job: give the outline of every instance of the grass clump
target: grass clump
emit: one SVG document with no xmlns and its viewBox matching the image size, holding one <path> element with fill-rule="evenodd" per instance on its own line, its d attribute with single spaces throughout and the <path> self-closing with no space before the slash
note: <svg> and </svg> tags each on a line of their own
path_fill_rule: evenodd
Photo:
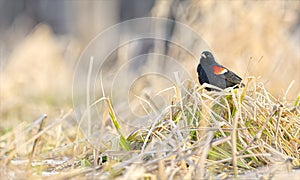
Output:
<svg viewBox="0 0 300 180">
<path fill-rule="evenodd" d="M 86 140 L 75 124 L 69 124 L 73 116 L 73 112 L 66 113 L 55 120 L 39 126 L 43 121 L 39 119 L 31 124 L 22 124 L 7 132 L 0 137 L 0 165 L 6 169 L 1 171 L 1 177 L 14 172 L 16 177 L 26 174 L 32 177 L 48 176 L 52 178 L 62 179 L 76 177 L 99 178 L 168 179 L 189 179 L 197 177 L 197 179 L 218 178 L 222 179 L 228 177 L 239 176 L 266 166 L 277 167 L 273 171 L 269 169 L 257 174 L 262 176 L 273 175 L 280 171 L 289 172 L 300 167 L 299 153 L 300 145 L 300 112 L 299 101 L 300 97 L 296 97 L 293 102 L 275 98 L 264 88 L 263 84 L 251 81 L 243 89 L 234 89 L 230 88 L 225 90 L 208 92 L 201 86 L 190 84 L 184 87 L 176 87 L 176 96 L 174 101 L 156 117 L 151 126 L 133 130 L 127 136 L 123 135 L 122 127 L 114 113 L 113 107 L 108 98 L 105 99 L 111 124 L 111 126 L 106 129 L 116 136 L 115 142 L 107 140 L 105 148 L 97 149 Z M 115 143 L 119 144 L 119 148 L 114 147 Z"/>
</svg>

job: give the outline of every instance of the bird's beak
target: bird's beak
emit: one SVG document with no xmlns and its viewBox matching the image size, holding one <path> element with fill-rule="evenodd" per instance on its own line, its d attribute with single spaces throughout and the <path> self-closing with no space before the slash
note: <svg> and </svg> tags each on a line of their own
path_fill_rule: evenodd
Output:
<svg viewBox="0 0 300 180">
<path fill-rule="evenodd" d="M 202 54 L 201 53 L 201 57 L 206 58 L 206 55 Z"/>
</svg>

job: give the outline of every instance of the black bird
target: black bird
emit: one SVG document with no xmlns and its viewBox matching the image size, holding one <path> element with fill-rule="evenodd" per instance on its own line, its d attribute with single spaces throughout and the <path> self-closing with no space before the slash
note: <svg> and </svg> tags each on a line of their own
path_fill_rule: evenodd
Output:
<svg viewBox="0 0 300 180">
<path fill-rule="evenodd" d="M 203 51 L 201 55 L 200 62 L 197 68 L 198 76 L 199 81 L 202 86 L 203 83 L 207 83 L 213 85 L 222 89 L 224 89 L 228 87 L 232 87 L 240 84 L 242 80 L 240 77 L 225 67 L 217 63 L 214 58 L 211 52 L 207 51 Z M 210 88 L 205 88 L 209 91 L 213 90 Z M 240 86 L 244 86 L 243 82 Z"/>
</svg>

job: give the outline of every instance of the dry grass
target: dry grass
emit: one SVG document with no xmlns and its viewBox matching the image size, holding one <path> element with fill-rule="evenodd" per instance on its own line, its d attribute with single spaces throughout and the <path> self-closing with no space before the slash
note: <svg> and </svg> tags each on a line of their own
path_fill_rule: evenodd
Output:
<svg viewBox="0 0 300 180">
<path fill-rule="evenodd" d="M 114 140 L 105 142 L 107 148 L 95 149 L 82 135 L 75 123 L 71 127 L 67 120 L 72 118 L 73 112 L 65 113 L 57 119 L 47 119 L 43 116 L 30 124 L 20 124 L 0 137 L 0 148 L 1 165 L 5 170 L 1 171 L 1 177 L 20 177 L 25 175 L 29 177 L 42 177 L 47 176 L 55 179 L 76 178 L 83 177 L 100 179 L 104 178 L 135 179 L 141 178 L 160 179 L 190 179 L 194 177 L 205 178 L 225 178 L 245 174 L 260 167 L 281 165 L 281 171 L 268 170 L 255 174 L 262 176 L 276 176 L 280 172 L 291 173 L 300 166 L 299 150 L 300 146 L 300 96 L 291 103 L 275 99 L 264 87 L 262 83 L 256 84 L 255 80 L 250 80 L 245 89 L 229 89 L 217 92 L 207 92 L 204 88 L 190 83 L 176 88 L 181 90 L 177 92 L 179 101 L 173 103 L 160 115 L 156 117 L 156 121 L 149 127 L 136 130 L 131 133 L 125 138 L 122 134 L 122 128 L 114 114 L 113 109 L 108 99 L 106 99 L 109 118 L 112 122 L 111 132 L 116 134 Z M 186 85 L 191 87 L 186 89 Z M 285 164 L 284 169 L 281 164 Z"/>
</svg>

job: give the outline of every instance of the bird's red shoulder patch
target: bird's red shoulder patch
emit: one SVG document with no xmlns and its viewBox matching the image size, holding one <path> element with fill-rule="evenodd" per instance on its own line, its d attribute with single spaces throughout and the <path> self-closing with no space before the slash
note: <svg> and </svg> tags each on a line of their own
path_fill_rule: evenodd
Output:
<svg viewBox="0 0 300 180">
<path fill-rule="evenodd" d="M 218 66 L 214 65 L 216 66 L 213 66 L 213 68 L 214 74 L 218 75 L 226 73 L 228 70 L 225 68 Z"/>
</svg>

